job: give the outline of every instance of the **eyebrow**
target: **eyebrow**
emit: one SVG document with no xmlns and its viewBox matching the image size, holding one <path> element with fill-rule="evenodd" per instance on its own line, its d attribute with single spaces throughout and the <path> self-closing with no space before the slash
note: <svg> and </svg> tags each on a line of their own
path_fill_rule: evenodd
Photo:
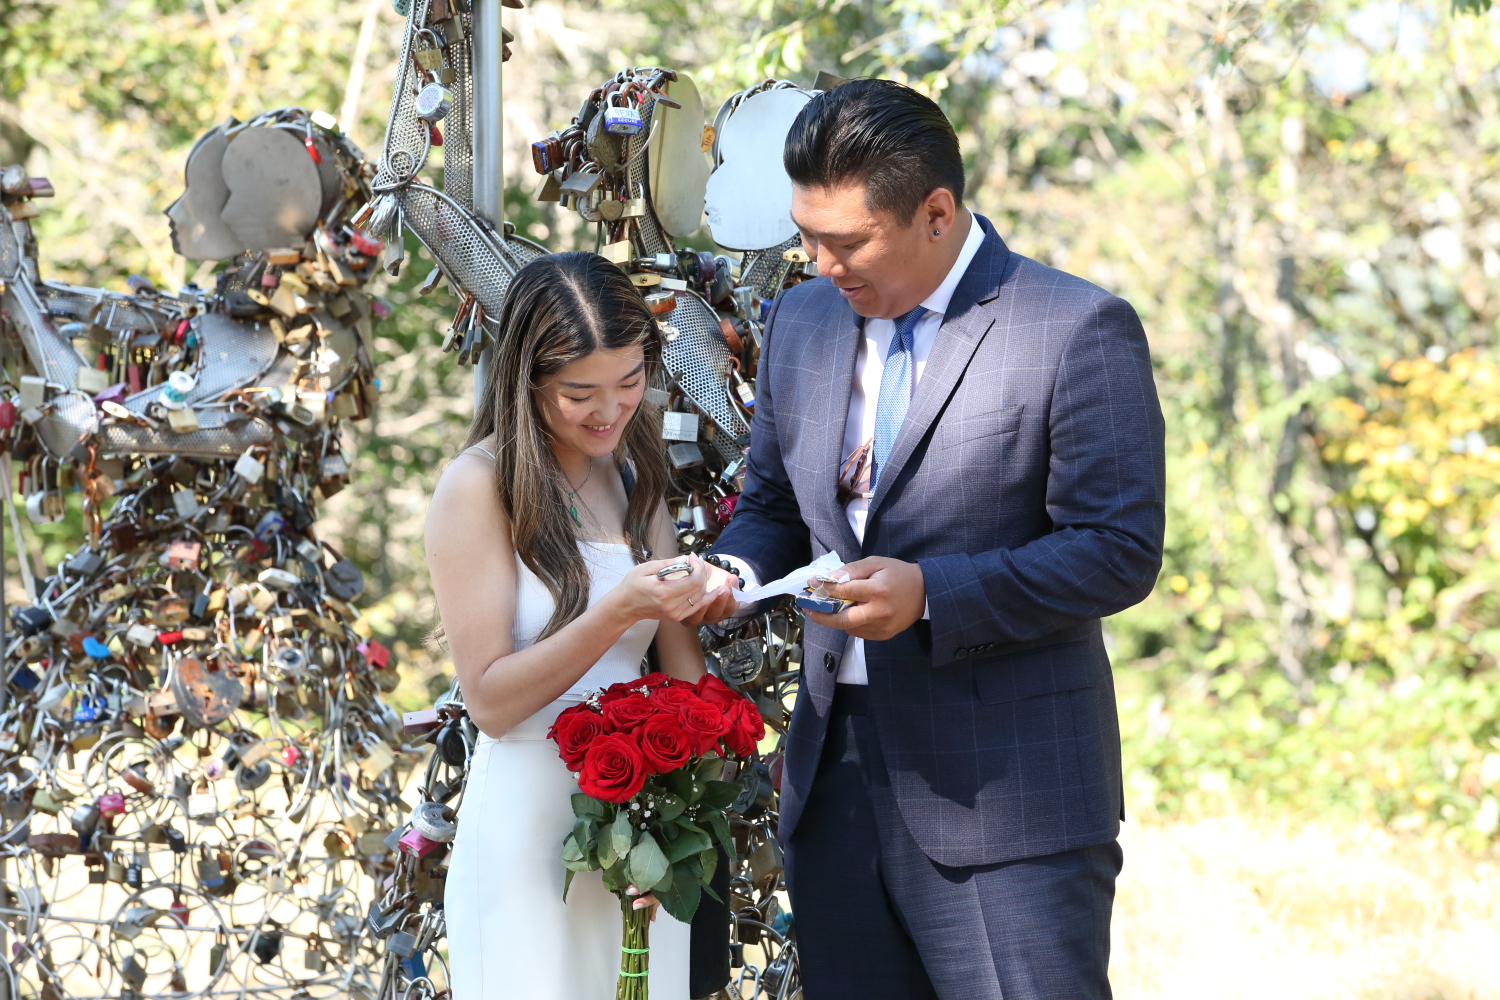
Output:
<svg viewBox="0 0 1500 1000">
<path fill-rule="evenodd" d="M 600 387 L 596 384 L 569 382 L 562 382 L 558 384 L 565 388 L 583 390 L 594 389 Z M 642 372 L 644 368 L 644 360 L 629 373 L 618 381 L 623 382 L 629 380 Z"/>
<path fill-rule="evenodd" d="M 793 218 L 793 222 L 798 228 L 800 232 L 807 233 L 820 240 L 845 241 L 864 237 L 865 233 L 858 231 L 817 233 L 800 224 Z"/>
</svg>

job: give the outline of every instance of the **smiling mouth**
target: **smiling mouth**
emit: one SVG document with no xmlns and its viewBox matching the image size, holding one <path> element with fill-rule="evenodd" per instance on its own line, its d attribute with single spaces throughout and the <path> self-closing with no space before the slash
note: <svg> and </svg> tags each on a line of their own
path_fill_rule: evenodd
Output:
<svg viewBox="0 0 1500 1000">
<path fill-rule="evenodd" d="M 595 434 L 607 434 L 613 430 L 614 424 L 604 425 L 589 425 L 585 424 L 584 428 Z"/>
</svg>

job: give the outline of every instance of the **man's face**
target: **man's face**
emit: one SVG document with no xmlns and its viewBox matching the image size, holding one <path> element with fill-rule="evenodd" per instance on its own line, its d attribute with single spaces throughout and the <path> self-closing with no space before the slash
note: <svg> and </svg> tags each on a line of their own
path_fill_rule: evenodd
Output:
<svg viewBox="0 0 1500 1000">
<path fill-rule="evenodd" d="M 864 183 L 850 182 L 832 187 L 805 187 L 794 184 L 791 213 L 807 252 L 817 262 L 819 274 L 830 279 L 857 314 L 869 318 L 895 318 L 916 305 L 932 290 L 928 286 L 932 259 L 939 252 L 930 237 L 924 205 L 906 225 L 891 212 L 871 209 L 866 202 Z"/>
</svg>

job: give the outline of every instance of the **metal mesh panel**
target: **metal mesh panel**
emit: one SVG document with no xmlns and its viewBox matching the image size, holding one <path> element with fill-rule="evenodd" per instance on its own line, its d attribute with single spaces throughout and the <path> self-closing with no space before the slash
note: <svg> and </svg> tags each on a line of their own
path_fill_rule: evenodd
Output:
<svg viewBox="0 0 1500 1000">
<path fill-rule="evenodd" d="M 786 250 L 799 248 L 801 244 L 800 236 L 793 236 L 781 245 L 751 254 L 746 255 L 748 263 L 742 270 L 740 285 L 754 288 L 761 299 L 773 299 L 779 294 L 787 278 L 796 264 L 782 259 L 782 253 Z"/>
<path fill-rule="evenodd" d="M 8 213 L 4 208 L 0 206 L 0 277 L 8 280 L 18 274 L 20 268 L 21 250 Z"/>
<path fill-rule="evenodd" d="M 493 229 L 440 192 L 425 185 L 411 184 L 399 194 L 406 225 L 441 263 L 459 287 L 473 292 L 488 317 L 498 316 L 511 279 L 520 268 L 541 254 L 534 245 L 511 236 L 499 240 Z"/>
<path fill-rule="evenodd" d="M 398 178 L 392 163 L 398 161 L 402 169 L 418 162 L 426 147 L 427 139 L 426 126 L 416 118 L 414 107 L 416 93 L 414 83 L 419 76 L 412 55 L 419 26 L 425 21 L 430 0 L 414 0 L 412 12 L 408 20 L 395 77 L 391 110 L 388 119 L 388 130 L 375 183 L 376 187 L 391 183 Z M 397 152 L 404 152 L 406 156 L 396 157 Z"/>
<path fill-rule="evenodd" d="M 644 128 L 627 144 L 627 157 L 633 158 L 627 174 L 631 189 L 627 196 L 634 195 L 637 183 L 650 203 L 650 176 L 649 151 L 641 152 L 640 147 L 648 142 L 652 129 L 654 114 L 657 104 L 655 97 L 647 93 L 647 102 L 640 108 Z M 636 220 L 637 224 L 634 228 L 635 242 L 644 257 L 675 250 L 673 242 L 661 227 L 655 215 L 654 208 Z"/>
<path fill-rule="evenodd" d="M 444 191 L 463 207 L 473 208 L 473 89 L 472 66 L 472 15 L 459 15 L 459 22 L 465 29 L 463 39 L 447 48 L 448 64 L 455 72 L 455 81 L 449 88 L 454 94 L 453 108 L 443 123 L 445 136 L 444 153 Z"/>
<path fill-rule="evenodd" d="M 114 331 L 135 330 L 163 330 L 180 317 L 179 313 L 163 308 L 156 308 L 138 299 L 97 289 L 83 288 L 50 282 L 39 285 L 38 292 L 49 315 L 54 318 L 61 317 L 70 320 L 89 321 L 89 314 L 97 303 L 103 306 L 95 320 L 100 325 Z"/>
<path fill-rule="evenodd" d="M 20 336 L 29 356 L 47 382 L 70 387 L 75 383 L 77 371 L 84 363 L 69 341 L 57 334 L 46 314 L 46 309 L 30 281 L 18 280 L 8 283 L 5 300 L 10 317 L 19 329 Z"/>
<path fill-rule="evenodd" d="M 718 426 L 711 445 L 727 463 L 740 456 L 742 450 L 733 440 L 751 429 L 742 414 L 728 399 L 726 384 L 730 367 L 730 355 L 719 329 L 718 315 L 696 294 L 677 292 L 677 304 L 667 322 L 678 331 L 676 338 L 664 348 L 664 361 L 668 372 L 689 399 Z"/>
</svg>

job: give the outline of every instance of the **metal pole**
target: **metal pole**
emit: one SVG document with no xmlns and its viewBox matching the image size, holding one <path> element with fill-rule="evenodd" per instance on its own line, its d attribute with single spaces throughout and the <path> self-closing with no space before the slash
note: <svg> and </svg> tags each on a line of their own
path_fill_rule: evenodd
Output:
<svg viewBox="0 0 1500 1000">
<path fill-rule="evenodd" d="M 503 179 L 502 50 L 501 0 L 473 0 L 473 44 L 473 199 L 475 212 L 489 222 L 504 237 Z M 476 406 L 484 384 L 491 353 L 486 347 L 474 367 L 474 389 Z"/>
</svg>

